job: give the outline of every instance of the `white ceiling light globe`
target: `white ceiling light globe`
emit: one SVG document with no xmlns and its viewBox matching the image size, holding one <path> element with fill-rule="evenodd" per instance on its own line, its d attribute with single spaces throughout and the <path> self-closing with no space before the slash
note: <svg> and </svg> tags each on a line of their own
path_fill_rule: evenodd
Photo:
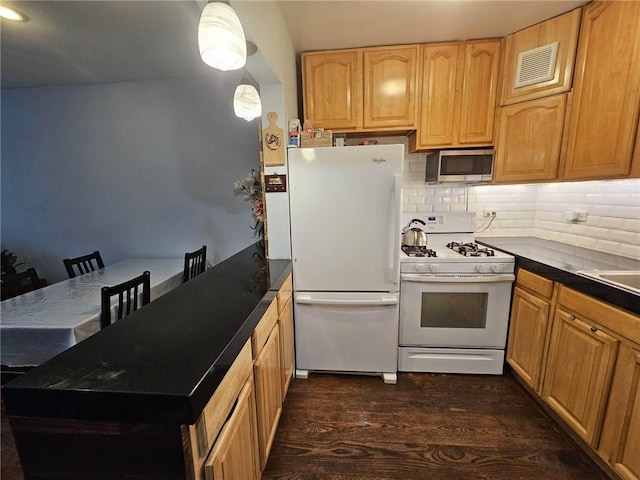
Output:
<svg viewBox="0 0 640 480">
<path fill-rule="evenodd" d="M 234 112 L 237 117 L 250 121 L 262 115 L 262 111 L 261 102 L 259 94 L 254 86 L 249 84 L 239 84 L 235 91 L 234 98 Z"/>
<path fill-rule="evenodd" d="M 214 68 L 224 71 L 241 69 L 245 64 L 247 55 L 245 35 L 239 19 L 235 11 L 229 5 L 218 2 L 207 3 L 203 10 L 198 27 L 198 41 L 201 57 L 206 64 Z"/>
</svg>

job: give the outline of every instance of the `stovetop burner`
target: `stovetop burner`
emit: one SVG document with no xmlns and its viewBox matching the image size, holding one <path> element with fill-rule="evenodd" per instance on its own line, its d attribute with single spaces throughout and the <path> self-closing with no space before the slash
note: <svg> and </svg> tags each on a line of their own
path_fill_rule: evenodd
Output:
<svg viewBox="0 0 640 480">
<path fill-rule="evenodd" d="M 481 247 L 477 244 L 472 242 L 460 243 L 462 242 L 451 242 L 446 244 L 447 248 L 467 257 L 491 257 L 495 256 L 495 252 L 491 249 L 485 247 Z"/>
<path fill-rule="evenodd" d="M 407 256 L 412 257 L 437 257 L 436 253 L 433 249 L 429 249 L 425 246 L 414 246 L 402 245 L 401 249 Z"/>
</svg>

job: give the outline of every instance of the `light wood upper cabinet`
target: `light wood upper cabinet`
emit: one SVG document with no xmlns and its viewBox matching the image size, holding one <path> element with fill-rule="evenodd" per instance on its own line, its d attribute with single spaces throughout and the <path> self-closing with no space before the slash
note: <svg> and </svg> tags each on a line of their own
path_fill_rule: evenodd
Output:
<svg viewBox="0 0 640 480">
<path fill-rule="evenodd" d="M 422 88 L 418 130 L 409 135 L 409 151 L 415 151 L 442 148 L 482 146 L 492 145 L 500 59 L 501 41 L 497 39 L 451 43 L 422 45 L 421 54 L 421 80 Z"/>
<path fill-rule="evenodd" d="M 256 415 L 253 385 L 253 377 L 249 377 L 238 397 L 233 411 L 219 435 L 205 464 L 205 480 L 258 480 L 260 476 Z"/>
<path fill-rule="evenodd" d="M 408 130 L 416 128 L 418 62 L 419 45 L 385 47 L 302 53 L 303 101 L 305 118 L 311 120 L 315 128 L 323 128 L 341 132 L 361 131 Z"/>
<path fill-rule="evenodd" d="M 411 136 L 418 135 L 417 144 L 423 147 L 442 145 L 454 145 L 454 115 L 456 96 L 456 83 L 459 54 L 461 48 L 459 43 L 447 43 L 445 44 L 423 45 L 421 53 L 422 68 L 420 126 L 417 133 Z"/>
<path fill-rule="evenodd" d="M 571 90 L 582 8 L 579 8 L 546 21 L 536 24 L 507 36 L 505 44 L 505 56 L 501 100 L 502 106 L 566 92 Z M 550 73 L 551 78 L 547 80 L 539 80 L 533 83 L 516 87 L 516 82 L 528 83 L 544 76 L 545 70 Z M 550 50 L 557 41 L 557 50 L 555 66 L 551 64 L 551 58 Z M 523 68 L 518 69 L 518 57 L 523 53 Z M 546 64 L 553 68 L 545 69 Z"/>
<path fill-rule="evenodd" d="M 548 360 L 545 376 L 542 397 L 553 410 L 582 438 L 593 447 L 597 446 L 618 348 L 619 340 L 561 308 L 556 308 L 550 340 Z"/>
<path fill-rule="evenodd" d="M 558 179 L 567 98 L 567 94 L 562 94 L 507 106 L 500 109 L 499 127 L 497 138 L 494 171 L 494 183 L 527 182 L 549 181 Z"/>
<path fill-rule="evenodd" d="M 500 40 L 489 40 L 487 41 L 469 41 L 464 43 L 464 52 L 465 58 L 461 101 L 460 124 L 458 138 L 458 143 L 463 146 L 486 145 L 492 143 L 498 82 L 501 44 Z"/>
<path fill-rule="evenodd" d="M 622 478 L 630 480 L 640 480 L 640 347 L 634 347 L 623 345 L 619 353 L 611 389 L 608 406 L 603 426 L 601 439 L 598 451 L 601 457 L 605 459 Z"/>
<path fill-rule="evenodd" d="M 574 82 L 574 97 L 569 127 L 567 151 L 564 179 L 569 180 L 600 179 L 629 176 L 640 111 L 640 1 L 595 1 L 585 6 L 581 26 Z"/>
<path fill-rule="evenodd" d="M 312 121 L 314 128 L 322 128 L 340 130 L 354 130 L 362 127 L 362 95 L 363 91 L 362 62 L 362 51 L 357 49 L 348 50 L 302 53 L 302 63 L 303 101 L 305 118 Z"/>
<path fill-rule="evenodd" d="M 393 48 L 385 47 L 363 49 L 364 91 L 364 128 L 400 127 L 412 130 L 416 125 L 416 121 L 418 56 L 419 46 L 414 45 Z"/>
</svg>

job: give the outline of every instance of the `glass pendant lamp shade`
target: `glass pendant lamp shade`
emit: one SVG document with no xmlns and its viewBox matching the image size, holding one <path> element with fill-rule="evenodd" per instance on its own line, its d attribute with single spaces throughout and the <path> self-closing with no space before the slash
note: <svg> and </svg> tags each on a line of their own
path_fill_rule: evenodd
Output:
<svg viewBox="0 0 640 480">
<path fill-rule="evenodd" d="M 262 110 L 260 97 L 255 87 L 252 85 L 242 81 L 241 84 L 236 88 L 234 96 L 234 112 L 237 117 L 250 121 L 262 115 Z"/>
<path fill-rule="evenodd" d="M 245 64 L 247 55 L 245 35 L 239 19 L 234 9 L 225 3 L 217 2 L 207 3 L 202 12 L 198 29 L 198 41 L 201 57 L 206 64 L 214 68 L 224 71 L 241 69 Z"/>
</svg>

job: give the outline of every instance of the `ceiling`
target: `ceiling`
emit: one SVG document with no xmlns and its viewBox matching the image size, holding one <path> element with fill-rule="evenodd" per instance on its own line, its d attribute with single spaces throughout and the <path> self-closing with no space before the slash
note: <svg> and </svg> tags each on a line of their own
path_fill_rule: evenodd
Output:
<svg viewBox="0 0 640 480">
<path fill-rule="evenodd" d="M 19 23 L 2 20 L 0 34 L 1 88 L 55 85 L 70 85 L 197 76 L 206 74 L 211 71 L 199 58 L 197 43 L 197 26 L 203 0 L 93 1 L 23 1 L 2 1 L 3 5 L 12 6 L 27 16 L 30 21 Z M 579 0 L 541 0 L 489 1 L 484 0 L 410 1 L 330 1 L 298 0 L 279 3 L 296 52 L 314 50 L 499 37 L 565 12 L 587 2 Z"/>
</svg>

